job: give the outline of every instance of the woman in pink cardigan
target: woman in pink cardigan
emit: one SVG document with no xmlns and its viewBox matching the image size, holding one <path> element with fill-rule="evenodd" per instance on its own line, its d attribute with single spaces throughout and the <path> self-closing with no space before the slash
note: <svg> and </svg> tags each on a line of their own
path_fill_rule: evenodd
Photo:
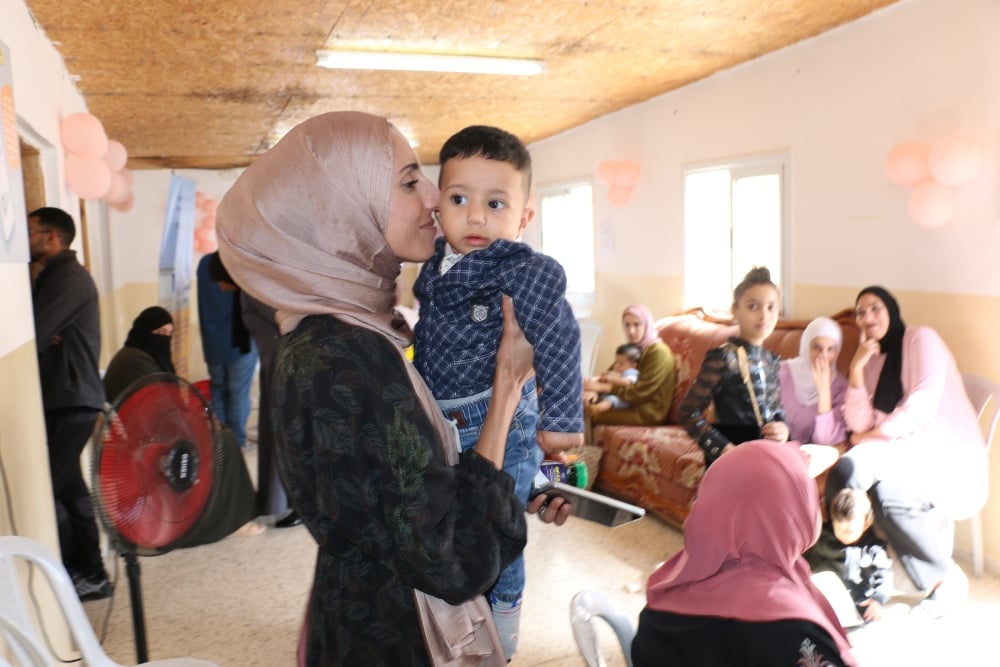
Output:
<svg viewBox="0 0 1000 667">
<path fill-rule="evenodd" d="M 785 411 L 785 420 L 788 425 L 791 440 L 824 445 L 836 445 L 845 441 L 847 432 L 843 412 L 843 407 L 848 381 L 837 371 L 836 362 L 841 349 L 842 335 L 840 326 L 829 317 L 818 317 L 808 324 L 801 337 L 799 356 L 782 362 L 779 376 L 781 389 L 781 398 Z"/>
<path fill-rule="evenodd" d="M 916 588 L 929 593 L 919 607 L 938 617 L 967 593 L 967 579 L 950 557 L 954 520 L 970 517 L 984 504 L 987 492 L 985 447 L 975 412 L 967 396 L 953 356 L 939 335 L 929 327 L 904 325 L 895 299 L 884 288 L 873 286 L 861 290 L 856 301 L 856 320 L 861 331 L 861 341 L 851 363 L 845 405 L 845 415 L 852 447 L 831 470 L 826 490 L 828 500 L 843 486 L 869 491 L 878 522 Z"/>
</svg>

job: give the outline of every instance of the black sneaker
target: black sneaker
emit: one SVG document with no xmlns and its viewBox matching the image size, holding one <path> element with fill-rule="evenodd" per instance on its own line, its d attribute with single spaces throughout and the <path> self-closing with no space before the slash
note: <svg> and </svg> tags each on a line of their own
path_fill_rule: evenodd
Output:
<svg viewBox="0 0 1000 667">
<path fill-rule="evenodd" d="M 105 599 L 111 597 L 113 590 L 110 582 L 105 575 L 89 575 L 77 578 L 74 582 L 77 594 L 79 599 L 84 602 Z"/>
<path fill-rule="evenodd" d="M 292 509 L 283 517 L 275 522 L 274 525 L 277 528 L 284 528 L 297 526 L 302 523 L 302 519 L 294 509 Z"/>
</svg>

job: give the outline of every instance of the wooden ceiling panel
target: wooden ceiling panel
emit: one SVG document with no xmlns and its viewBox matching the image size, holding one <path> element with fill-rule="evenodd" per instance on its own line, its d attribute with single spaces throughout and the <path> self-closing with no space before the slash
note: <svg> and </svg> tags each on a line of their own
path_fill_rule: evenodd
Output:
<svg viewBox="0 0 1000 667">
<path fill-rule="evenodd" d="M 338 109 L 355 109 L 388 116 L 418 143 L 420 159 L 433 164 L 441 142 L 459 128 L 476 123 L 497 124 L 529 141 L 538 140 L 818 34 L 890 4 L 896 0 L 625 0 L 613 4 L 572 0 L 249 0 L 208 3 L 197 0 L 26 0 L 31 11 L 64 58 L 92 112 L 101 119 L 108 134 L 128 147 L 130 168 L 169 167 L 227 168 L 249 164 L 292 126 L 315 114 Z M 536 77 L 322 70 L 315 66 L 315 49 L 328 48 L 408 51 L 543 58 L 548 71 Z"/>
</svg>

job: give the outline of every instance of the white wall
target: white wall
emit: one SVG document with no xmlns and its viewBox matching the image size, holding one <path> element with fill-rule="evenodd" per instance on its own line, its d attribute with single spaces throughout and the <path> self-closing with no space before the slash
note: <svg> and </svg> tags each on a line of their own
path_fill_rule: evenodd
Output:
<svg viewBox="0 0 1000 667">
<path fill-rule="evenodd" d="M 49 205 L 61 207 L 72 213 L 78 206 L 76 198 L 62 186 L 59 134 L 59 120 L 64 115 L 85 109 L 83 99 L 70 80 L 61 57 L 44 34 L 37 28 L 22 0 L 0 0 L 0 39 L 7 44 L 11 53 L 15 107 L 19 127 L 26 128 L 43 152 L 43 162 L 54 165 L 55 171 L 46 173 L 47 190 L 51 199 Z M 0 329 L 0 357 L 34 338 L 34 330 L 28 269 L 25 264 L 0 264 L 0 284 L 4 285 L 0 298 L 0 310 L 5 313 L 5 324 Z"/>
<path fill-rule="evenodd" d="M 243 170 L 233 169 L 218 171 L 196 170 L 144 170 L 134 172 L 133 193 L 135 197 L 135 204 L 131 211 L 124 213 L 110 211 L 112 272 L 112 287 L 116 289 L 130 283 L 154 283 L 158 281 L 158 260 L 171 176 L 175 174 L 193 180 L 196 184 L 196 191 L 218 202 Z M 195 227 L 200 224 L 202 215 L 199 211 L 195 218 Z"/>
<path fill-rule="evenodd" d="M 4 381 L 0 387 L 0 460 L 5 474 L 0 482 L 0 534 L 18 533 L 40 542 L 57 553 L 59 548 L 50 481 L 41 397 L 34 340 L 34 327 L 29 270 L 26 263 L 0 264 L 0 310 L 3 314 L 3 324 L 0 328 L 0 376 Z M 65 114 L 86 110 L 83 100 L 70 80 L 60 57 L 44 34 L 39 31 L 22 0 L 0 0 L 0 39 L 10 48 L 15 104 L 19 134 L 40 151 L 45 180 L 46 204 L 66 209 L 79 222 L 77 197 L 66 191 L 63 182 L 58 120 Z M 65 655 L 72 649 L 68 633 L 50 596 L 42 596 L 39 612 L 58 653 Z M 100 207 L 88 207 L 88 217 L 99 226 Z M 73 245 L 80 250 L 82 239 Z"/>
<path fill-rule="evenodd" d="M 602 159 L 627 159 L 639 162 L 642 172 L 632 203 L 623 208 L 609 207 L 597 182 L 597 221 L 614 229 L 616 254 L 598 253 L 598 272 L 683 276 L 682 167 L 689 163 L 785 149 L 791 156 L 792 281 L 797 284 L 861 286 L 876 281 L 894 289 L 1000 295 L 1000 224 L 997 157 L 1000 141 L 1000 3 L 995 0 L 904 0 L 854 23 L 531 146 L 537 184 L 593 175 Z M 947 131 L 965 131 L 978 139 L 988 156 L 974 181 L 960 188 L 956 220 L 937 232 L 919 229 L 907 218 L 908 189 L 889 184 L 883 166 L 890 147 L 903 140 L 929 140 Z"/>
</svg>

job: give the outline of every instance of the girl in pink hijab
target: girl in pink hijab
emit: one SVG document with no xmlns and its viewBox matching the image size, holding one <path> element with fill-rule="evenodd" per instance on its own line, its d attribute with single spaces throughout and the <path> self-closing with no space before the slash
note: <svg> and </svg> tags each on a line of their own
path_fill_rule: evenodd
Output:
<svg viewBox="0 0 1000 667">
<path fill-rule="evenodd" d="M 816 541 L 820 526 L 819 500 L 814 480 L 809 476 L 804 456 L 796 449 L 756 440 L 737 447 L 708 468 L 692 510 L 684 525 L 684 547 L 653 573 L 648 582 L 646 607 L 641 614 L 631 653 L 635 667 L 682 665 L 689 667 L 769 667 L 775 665 L 802 667 L 855 667 L 847 637 L 828 602 L 810 580 L 810 568 L 801 554 Z"/>
<path fill-rule="evenodd" d="M 622 324 L 627 342 L 637 344 L 643 350 L 638 364 L 639 378 L 635 383 L 625 386 L 613 385 L 601 376 L 584 379 L 584 405 L 596 403 L 600 394 L 613 394 L 631 406 L 626 408 L 614 408 L 590 417 L 591 424 L 652 425 L 665 424 L 671 407 L 675 382 L 675 362 L 673 354 L 669 347 L 659 339 L 651 311 L 644 304 L 634 304 L 625 308 L 622 314 Z"/>
</svg>

